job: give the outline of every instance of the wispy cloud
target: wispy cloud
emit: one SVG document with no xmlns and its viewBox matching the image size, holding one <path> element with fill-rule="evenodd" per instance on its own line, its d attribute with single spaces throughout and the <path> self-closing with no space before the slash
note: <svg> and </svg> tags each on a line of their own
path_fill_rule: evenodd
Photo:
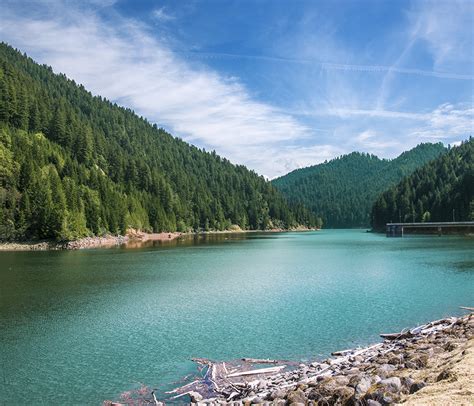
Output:
<svg viewBox="0 0 474 406">
<path fill-rule="evenodd" d="M 449 103 L 445 103 L 437 108 L 429 114 L 424 124 L 413 130 L 412 136 L 429 140 L 450 140 L 461 137 L 465 139 L 474 133 L 474 109 L 472 105 L 464 104 L 455 106 Z"/>
<path fill-rule="evenodd" d="M 474 80 L 474 75 L 451 72 L 400 67 L 397 62 L 393 66 L 379 65 L 370 65 L 348 64 L 328 62 L 310 58 L 295 58 L 266 55 L 235 54 L 231 53 L 215 52 L 185 51 L 179 53 L 189 58 L 196 58 L 204 60 L 221 59 L 244 59 L 260 61 L 265 61 L 281 63 L 285 63 L 302 64 L 314 66 L 319 66 L 321 69 L 331 71 L 359 72 L 378 73 L 393 73 L 449 79 L 470 81 Z"/>
<path fill-rule="evenodd" d="M 338 25 L 319 15 L 316 20 L 306 17 L 296 25 L 297 32 L 286 32 L 276 39 L 271 32 L 271 46 L 261 47 L 268 55 L 244 52 L 253 47 L 241 48 L 242 52 L 206 52 L 220 47 L 199 47 L 199 41 L 188 44 L 180 42 L 167 27 L 172 20 L 177 32 L 183 31 L 176 9 L 159 7 L 149 10 L 149 17 L 164 27 L 157 34 L 155 25 L 123 17 L 110 0 L 105 6 L 97 0 L 75 3 L 68 0 L 51 0 L 39 3 L 29 2 L 27 8 L 14 0 L 0 1 L 0 37 L 41 62 L 52 65 L 56 72 L 63 72 L 93 92 L 131 108 L 176 135 L 206 149 L 215 149 L 235 163 L 242 163 L 268 177 L 278 176 L 298 167 L 315 164 L 353 150 L 366 151 L 390 158 L 422 141 L 439 140 L 452 143 L 472 134 L 474 120 L 472 103 L 456 97 L 457 91 L 473 84 L 472 56 L 455 56 L 470 41 L 460 23 L 467 20 L 458 11 L 444 10 L 448 21 L 443 25 L 436 3 L 433 11 L 424 3 L 410 11 L 395 44 L 387 54 L 368 46 L 366 55 L 351 48 L 337 36 Z M 411 58 L 423 43 L 433 55 L 433 63 L 418 64 Z M 263 69 L 251 79 L 265 81 L 268 88 L 252 86 L 245 76 L 246 70 L 232 69 L 241 66 Z M 435 100 L 427 96 L 420 102 L 410 102 L 420 94 L 417 83 L 423 83 L 423 91 L 433 85 L 441 87 Z M 222 65 L 231 66 L 232 75 L 218 69 Z M 237 59 L 234 64 L 213 59 Z M 279 89 L 285 97 L 272 98 L 278 93 Z M 464 11 L 471 6 L 460 3 Z M 454 90 L 449 94 L 442 90 L 449 88 Z M 457 58 L 459 64 L 448 63 Z"/>
<path fill-rule="evenodd" d="M 160 22 L 164 22 L 172 20 L 174 20 L 174 16 L 167 12 L 166 11 L 164 7 L 160 7 L 162 8 L 157 8 L 152 11 L 152 15 L 154 19 Z"/>
<path fill-rule="evenodd" d="M 308 137 L 310 130 L 290 115 L 282 113 L 271 105 L 256 100 L 237 79 L 223 76 L 203 65 L 191 67 L 164 45 L 149 35 L 136 22 L 128 20 L 117 20 L 113 24 L 106 24 L 96 15 L 71 9 L 66 18 L 49 18 L 33 19 L 11 14 L 3 14 L 0 31 L 3 38 L 41 61 L 52 65 L 56 71 L 65 73 L 94 92 L 133 108 L 150 120 L 164 126 L 177 135 L 207 148 L 214 148 L 220 153 L 239 163 L 254 162 L 253 167 L 260 171 L 264 161 L 270 158 L 266 151 L 274 145 L 283 141 L 292 141 Z M 279 168 L 269 169 L 266 175 L 271 176 Z M 237 153 L 240 148 L 246 150 L 244 154 Z"/>
<path fill-rule="evenodd" d="M 434 65 L 438 68 L 450 68 L 455 64 L 462 63 L 471 75 L 473 71 L 474 57 L 473 43 L 474 39 L 474 2 L 467 0 L 453 0 L 449 1 L 424 1 L 415 3 L 411 12 L 411 17 L 418 28 L 416 34 L 418 39 L 428 42 L 430 50 L 434 57 Z"/>
</svg>

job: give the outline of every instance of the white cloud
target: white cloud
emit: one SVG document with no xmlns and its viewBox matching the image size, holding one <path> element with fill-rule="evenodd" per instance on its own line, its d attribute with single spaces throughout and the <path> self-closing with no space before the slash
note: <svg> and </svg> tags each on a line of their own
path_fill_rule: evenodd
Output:
<svg viewBox="0 0 474 406">
<path fill-rule="evenodd" d="M 459 139 L 460 136 L 465 139 L 474 133 L 474 108 L 467 104 L 454 105 L 449 103 L 445 103 L 437 108 L 428 115 L 427 119 L 423 125 L 415 129 L 411 134 L 414 137 L 427 140 L 448 140 Z"/>
<path fill-rule="evenodd" d="M 412 13 L 417 38 L 427 42 L 434 57 L 434 64 L 436 68 L 450 68 L 453 63 L 459 64 L 459 62 L 463 63 L 470 74 L 472 74 L 474 50 L 473 46 L 474 32 L 474 2 L 467 0 L 458 0 L 440 1 L 423 1 L 416 4 Z"/>
<path fill-rule="evenodd" d="M 309 129 L 290 115 L 281 112 L 272 106 L 254 99 L 245 86 L 236 79 L 223 76 L 204 66 L 191 66 L 150 35 L 137 22 L 116 18 L 113 24 L 107 24 L 95 14 L 75 9 L 63 9 L 64 15 L 60 17 L 57 8 L 55 17 L 44 16 L 39 20 L 2 12 L 0 31 L 2 38 L 44 63 L 50 64 L 58 72 L 63 72 L 93 92 L 132 108 L 151 121 L 170 129 L 173 134 L 218 152 L 238 163 L 252 163 L 251 167 L 261 172 L 264 167 L 270 177 L 278 170 L 277 165 L 272 170 L 265 165 L 269 157 L 266 151 L 277 143 L 304 139 L 310 135 Z M 164 16 L 164 11 L 158 11 L 158 15 Z"/>
<path fill-rule="evenodd" d="M 161 22 L 164 22 L 169 21 L 174 19 L 174 16 L 166 12 L 164 7 L 163 7 L 152 10 L 152 14 L 153 18 Z"/>
<path fill-rule="evenodd" d="M 363 142 L 375 137 L 376 135 L 375 131 L 371 130 L 365 130 L 356 137 L 356 140 L 360 142 Z"/>
<path fill-rule="evenodd" d="M 445 45 L 437 51 L 437 70 L 410 69 L 394 66 L 357 64 L 358 59 L 332 37 L 331 27 L 322 26 L 323 36 L 315 35 L 308 41 L 297 41 L 289 35 L 278 56 L 286 49 L 288 57 L 280 57 L 225 54 L 210 54 L 230 58 L 253 58 L 307 64 L 310 70 L 289 69 L 285 71 L 291 79 L 284 77 L 277 80 L 307 91 L 295 91 L 294 100 L 301 108 L 287 109 L 259 101 L 239 78 L 224 76 L 184 54 L 173 52 L 172 37 L 156 39 L 150 32 L 151 27 L 115 14 L 112 7 L 106 21 L 98 16 L 98 0 L 88 0 L 87 6 L 79 6 L 68 0 L 58 0 L 37 4 L 27 13 L 8 0 L 0 6 L 0 37 L 25 52 L 41 63 L 51 64 L 56 72 L 63 72 L 92 91 L 133 109 L 150 120 L 170 130 L 173 134 L 207 149 L 214 149 L 234 162 L 244 164 L 269 177 L 278 176 L 299 167 L 313 165 L 355 149 L 384 156 L 393 156 L 422 141 L 439 140 L 452 143 L 473 133 L 473 104 L 443 104 L 433 109 L 438 100 L 420 112 L 404 109 L 392 101 L 388 110 L 382 101 L 378 108 L 372 108 L 380 90 L 372 85 L 374 75 L 387 72 L 389 77 L 394 73 L 450 79 L 473 81 L 472 70 L 457 73 L 458 66 L 446 66 L 446 55 L 452 56 L 453 45 L 442 36 L 432 34 L 442 28 L 438 20 L 436 29 L 424 29 L 429 25 L 421 24 L 419 30 L 425 41 L 441 38 Z M 156 21 L 165 22 L 175 18 L 165 8 L 156 8 L 152 13 Z M 379 100 L 385 101 L 390 82 L 387 78 L 386 91 Z M 317 62 L 325 60 L 356 63 L 335 63 Z M 304 48 L 292 51 L 296 43 Z M 306 30 L 301 37 L 307 39 Z M 404 97 L 410 99 L 409 92 Z"/>
</svg>

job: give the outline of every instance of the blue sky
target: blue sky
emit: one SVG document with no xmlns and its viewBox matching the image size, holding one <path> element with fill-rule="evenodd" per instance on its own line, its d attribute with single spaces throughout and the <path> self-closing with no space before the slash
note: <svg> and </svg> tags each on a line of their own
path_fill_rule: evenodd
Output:
<svg viewBox="0 0 474 406">
<path fill-rule="evenodd" d="M 216 151 L 236 163 L 241 163 L 270 178 L 356 150 L 391 158 L 421 142 L 457 143 L 474 132 L 473 88 L 474 72 L 474 1 L 410 1 L 222 0 L 159 0 L 155 1 L 105 0 L 70 1 L 66 0 L 24 1 L 2 0 L 0 7 L 0 39 L 27 53 L 39 62 L 51 65 L 56 72 L 63 72 L 92 91 L 128 107 L 195 145 Z"/>
</svg>

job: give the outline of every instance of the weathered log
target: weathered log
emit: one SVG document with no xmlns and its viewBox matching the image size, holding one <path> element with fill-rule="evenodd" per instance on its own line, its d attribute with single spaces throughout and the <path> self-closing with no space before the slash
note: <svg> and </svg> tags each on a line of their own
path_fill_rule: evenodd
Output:
<svg viewBox="0 0 474 406">
<path fill-rule="evenodd" d="M 242 358 L 242 361 L 249 363 L 262 364 L 276 364 L 281 363 L 286 361 L 273 360 L 271 359 L 264 359 L 246 358 Z"/>
<path fill-rule="evenodd" d="M 282 365 L 284 366 L 279 366 L 275 367 L 258 369 L 257 370 L 245 371 L 231 374 L 227 375 L 228 378 L 233 377 L 245 376 L 249 375 L 262 374 L 266 374 L 271 373 L 278 372 L 286 367 L 286 365 Z"/>
</svg>

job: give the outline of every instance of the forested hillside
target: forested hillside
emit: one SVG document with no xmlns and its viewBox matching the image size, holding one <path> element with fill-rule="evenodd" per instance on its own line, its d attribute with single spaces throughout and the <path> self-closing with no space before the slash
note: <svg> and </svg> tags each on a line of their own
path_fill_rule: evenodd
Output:
<svg viewBox="0 0 474 406">
<path fill-rule="evenodd" d="M 409 174 L 422 165 L 444 153 L 445 149 L 441 143 L 435 144 L 421 144 L 392 160 L 380 159 L 374 155 L 355 152 L 332 160 L 319 165 L 296 170 L 284 176 L 274 180 L 273 183 L 291 202 L 305 205 L 323 220 L 325 227 L 336 228 L 367 227 L 371 224 L 370 216 L 371 208 L 378 195 L 391 186 L 399 182 L 404 176 Z"/>
<path fill-rule="evenodd" d="M 373 228 L 377 230 L 383 230 L 387 222 L 400 222 L 451 221 L 459 221 L 474 220 L 474 139 L 471 138 L 458 147 L 451 148 L 448 153 L 418 169 L 411 175 L 404 178 L 400 183 L 386 191 L 378 198 L 372 208 Z"/>
<path fill-rule="evenodd" d="M 226 229 L 233 223 L 244 229 L 286 228 L 300 224 L 315 226 L 319 220 L 301 206 L 290 207 L 276 189 L 262 177 L 242 166 L 235 165 L 213 153 L 205 152 L 176 138 L 137 115 L 102 98 L 93 96 L 81 86 L 61 75 L 55 75 L 50 67 L 40 65 L 2 42 L 0 49 L 0 239 L 51 238 L 62 240 L 106 233 L 124 233 L 128 227 L 149 231 L 176 231 Z"/>
</svg>

